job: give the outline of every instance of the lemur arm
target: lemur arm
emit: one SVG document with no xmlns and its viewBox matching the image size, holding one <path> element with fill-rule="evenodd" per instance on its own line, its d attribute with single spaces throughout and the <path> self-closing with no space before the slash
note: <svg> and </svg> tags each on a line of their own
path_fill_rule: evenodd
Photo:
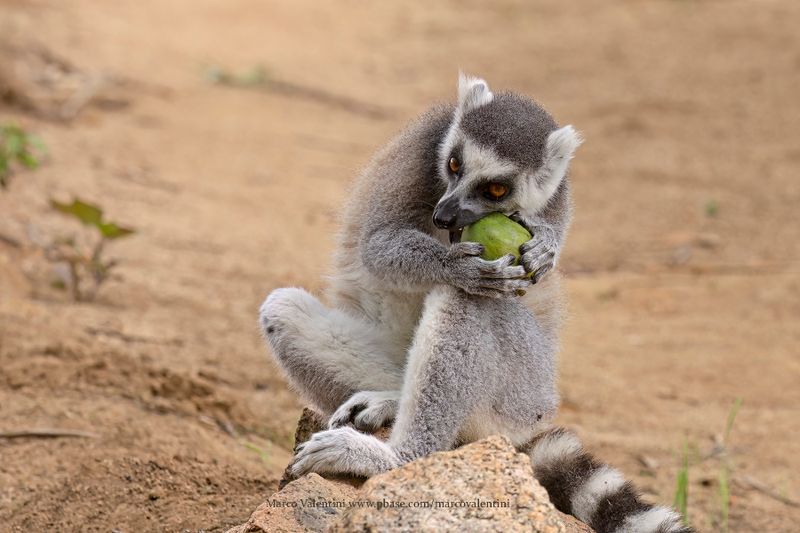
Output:
<svg viewBox="0 0 800 533">
<path fill-rule="evenodd" d="M 566 177 L 547 204 L 537 213 L 532 214 L 522 213 L 513 214 L 512 218 L 525 227 L 534 237 L 520 247 L 522 264 L 528 272 L 535 273 L 532 279 L 534 284 L 555 266 L 560 256 L 570 222 L 572 209 L 569 185 Z"/>
<path fill-rule="evenodd" d="M 362 260 L 369 271 L 383 281 L 414 289 L 427 290 L 434 284 L 448 283 L 452 277 L 447 267 L 448 261 L 448 249 L 440 242 L 430 235 L 413 228 L 393 228 L 377 229 L 365 239 L 362 252 Z"/>
<path fill-rule="evenodd" d="M 367 270 L 383 282 L 410 292 L 426 291 L 438 284 L 453 285 L 471 294 L 494 297 L 515 296 L 530 284 L 524 277 L 526 271 L 520 266 L 513 266 L 514 256 L 509 256 L 493 261 L 487 261 L 478 257 L 483 251 L 483 247 L 476 243 L 455 243 L 448 248 L 429 234 L 411 227 L 388 226 L 378 229 L 366 235 L 361 247 L 362 260 Z"/>
</svg>

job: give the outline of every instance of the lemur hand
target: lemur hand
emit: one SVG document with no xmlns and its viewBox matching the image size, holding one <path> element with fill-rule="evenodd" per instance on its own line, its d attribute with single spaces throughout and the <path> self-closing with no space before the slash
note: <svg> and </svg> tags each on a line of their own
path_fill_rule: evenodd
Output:
<svg viewBox="0 0 800 533">
<path fill-rule="evenodd" d="M 557 235 L 554 229 L 546 224 L 527 220 L 515 213 L 511 218 L 525 227 L 532 235 L 532 239 L 520 246 L 521 257 L 520 262 L 527 272 L 533 274 L 531 278 L 532 283 L 536 283 L 555 267 L 559 251 L 559 245 Z"/>
<path fill-rule="evenodd" d="M 453 243 L 447 255 L 447 269 L 450 284 L 461 289 L 470 294 L 495 298 L 521 296 L 530 284 L 523 266 L 513 266 L 516 258 L 510 254 L 493 261 L 488 261 L 478 257 L 483 253 L 484 249 L 482 245 L 472 242 Z"/>
<path fill-rule="evenodd" d="M 395 418 L 400 397 L 400 391 L 363 391 L 354 394 L 335 411 L 329 421 L 329 428 L 332 429 L 344 426 L 352 421 L 356 429 L 372 433 L 385 426 L 390 424 Z"/>
</svg>

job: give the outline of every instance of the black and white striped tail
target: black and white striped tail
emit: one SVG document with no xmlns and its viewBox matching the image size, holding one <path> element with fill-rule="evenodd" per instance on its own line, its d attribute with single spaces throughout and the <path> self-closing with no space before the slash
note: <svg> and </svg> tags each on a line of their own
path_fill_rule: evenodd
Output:
<svg viewBox="0 0 800 533">
<path fill-rule="evenodd" d="M 530 455 L 534 468 L 535 476 L 547 491 L 554 506 L 561 511 L 577 518 L 590 526 L 598 533 L 692 533 L 692 529 L 682 523 L 680 515 L 670 508 L 652 505 L 642 501 L 637 491 L 630 482 L 626 481 L 620 472 L 607 465 L 598 462 L 583 450 L 583 446 L 575 435 L 561 428 L 557 428 L 544 433 L 528 446 L 525 451 Z"/>
</svg>

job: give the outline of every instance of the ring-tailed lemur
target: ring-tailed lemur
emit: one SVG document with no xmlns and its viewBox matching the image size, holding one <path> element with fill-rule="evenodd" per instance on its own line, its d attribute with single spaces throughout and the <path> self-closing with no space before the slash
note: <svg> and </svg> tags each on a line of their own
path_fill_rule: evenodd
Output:
<svg viewBox="0 0 800 533">
<path fill-rule="evenodd" d="M 483 80 L 460 76 L 457 104 L 433 107 L 376 155 L 351 193 L 336 254 L 336 272 L 332 279 L 331 308 L 300 288 L 277 289 L 268 296 L 261 309 L 261 324 L 274 356 L 295 388 L 329 417 L 329 429 L 316 434 L 300 448 L 292 468 L 295 473 L 374 475 L 422 456 L 494 434 L 504 434 L 532 458 L 535 474 L 549 493 L 555 506 L 603 532 L 687 532 L 674 510 L 644 503 L 619 472 L 590 458 L 574 435 L 550 426 L 558 405 L 556 382 L 557 315 L 557 274 L 546 275 L 554 266 L 565 237 L 571 209 L 566 169 L 581 139 L 570 125 L 559 128 L 549 114 L 533 101 L 511 93 L 493 94 Z M 493 211 L 511 215 L 531 232 L 534 238 L 522 246 L 521 266 L 514 266 L 513 255 L 493 261 L 482 260 L 480 244 L 459 242 L 460 229 Z M 354 429 L 373 430 L 394 421 L 388 443 Z M 528 289 L 527 299 L 516 297 Z"/>
</svg>

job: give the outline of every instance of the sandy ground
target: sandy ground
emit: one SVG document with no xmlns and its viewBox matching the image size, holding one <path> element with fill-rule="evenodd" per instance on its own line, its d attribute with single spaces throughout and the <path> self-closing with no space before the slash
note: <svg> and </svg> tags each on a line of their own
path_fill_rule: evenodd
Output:
<svg viewBox="0 0 800 533">
<path fill-rule="evenodd" d="M 301 406 L 267 358 L 256 328 L 257 306 L 271 289 L 289 284 L 322 289 L 338 207 L 349 193 L 349 179 L 384 140 L 433 101 L 452 98 L 458 68 L 485 76 L 494 87 L 523 91 L 544 103 L 562 123 L 573 123 L 586 137 L 572 170 L 577 214 L 562 264 L 570 302 L 561 358 L 562 423 L 575 428 L 592 449 L 633 478 L 653 500 L 671 503 L 683 442 L 691 449 L 689 519 L 703 531 L 718 530 L 718 456 L 713 453 L 734 398 L 744 398 L 731 435 L 728 458 L 733 468 L 731 531 L 795 531 L 800 511 L 779 499 L 800 499 L 800 314 L 799 139 L 800 5 L 795 0 L 747 1 L 502 1 L 485 10 L 480 2 L 402 3 L 233 0 L 92 1 L 14 0 L 0 6 L 0 42 L 15 50 L 0 57 L 0 73 L 28 60 L 20 51 L 45 50 L 79 71 L 78 81 L 106 79 L 102 94 L 68 121 L 28 109 L 12 97 L 0 106 L 0 121 L 16 121 L 41 135 L 51 151 L 47 164 L 33 173 L 19 173 L 0 201 L 0 347 L 0 432 L 44 427 L 93 431 L 97 438 L 0 439 L 0 531 L 219 531 L 242 520 L 273 489 L 289 455 L 293 425 Z M 121 266 L 94 303 L 76 303 L 48 285 L 47 264 L 34 243 L 81 230 L 48 208 L 48 198 L 69 199 L 73 194 L 101 204 L 114 219 L 137 228 L 137 235 L 108 247 Z M 204 74 L 211 65 L 244 72 L 259 64 L 290 88 L 278 92 L 212 85 Z M 32 86 L 52 91 L 33 71 Z"/>
</svg>

